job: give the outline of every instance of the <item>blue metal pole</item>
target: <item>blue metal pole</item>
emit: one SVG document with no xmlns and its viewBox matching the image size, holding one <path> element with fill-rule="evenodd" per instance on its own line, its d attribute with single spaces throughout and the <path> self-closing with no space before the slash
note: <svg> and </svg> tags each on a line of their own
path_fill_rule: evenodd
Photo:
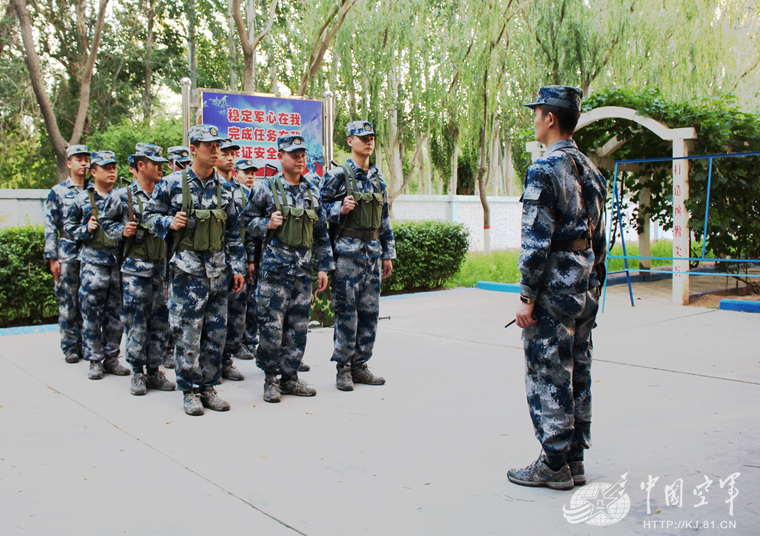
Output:
<svg viewBox="0 0 760 536">
<path fill-rule="evenodd" d="M 713 158 L 710 156 L 709 161 L 708 178 L 706 198 L 705 218 L 703 236 L 703 242 L 701 258 L 704 259 L 706 253 L 707 231 L 709 216 L 710 197 L 711 191 L 711 182 L 713 166 Z"/>
<path fill-rule="evenodd" d="M 618 196 L 616 191 L 618 221 L 621 237 L 621 242 L 623 250 L 623 257 L 629 294 L 632 307 L 635 306 L 632 291 L 632 287 L 628 262 L 623 226 L 621 211 L 621 200 Z M 620 197 L 622 197 L 622 193 L 621 191 Z"/>
</svg>

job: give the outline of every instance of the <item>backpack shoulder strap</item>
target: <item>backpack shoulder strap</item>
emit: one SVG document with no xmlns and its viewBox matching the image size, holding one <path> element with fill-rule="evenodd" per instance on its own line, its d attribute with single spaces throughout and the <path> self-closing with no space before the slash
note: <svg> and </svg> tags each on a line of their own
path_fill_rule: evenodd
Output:
<svg viewBox="0 0 760 536">
<path fill-rule="evenodd" d="M 94 193 L 92 189 L 87 189 L 90 202 L 92 215 L 97 219 L 99 216 L 98 210 L 96 204 L 94 197 Z"/>
<path fill-rule="evenodd" d="M 277 189 L 276 178 L 270 177 L 268 180 L 273 196 L 277 212 L 282 212 L 282 206 L 280 202 Z"/>
<path fill-rule="evenodd" d="M 221 209 L 222 207 L 221 186 L 221 181 L 217 179 L 217 209 Z"/>
<path fill-rule="evenodd" d="M 186 213 L 189 217 L 191 209 L 193 205 L 188 179 L 188 174 L 187 170 L 181 170 L 182 184 L 182 191 L 183 195 L 182 206 L 182 211 Z"/>
<path fill-rule="evenodd" d="M 135 221 L 133 205 L 133 195 L 131 185 L 129 185 L 125 188 L 127 189 L 128 203 L 128 217 L 130 222 Z M 138 201 L 140 204 L 140 209 L 142 214 L 142 204 L 138 195 Z"/>
<path fill-rule="evenodd" d="M 339 166 L 344 170 L 344 174 L 346 185 L 346 196 L 353 196 L 356 189 L 355 176 L 350 166 L 346 163 Z"/>
</svg>

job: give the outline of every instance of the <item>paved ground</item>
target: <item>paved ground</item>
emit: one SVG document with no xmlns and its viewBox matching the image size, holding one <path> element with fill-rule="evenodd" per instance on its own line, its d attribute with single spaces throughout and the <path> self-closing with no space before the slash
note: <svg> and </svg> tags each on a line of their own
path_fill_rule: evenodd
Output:
<svg viewBox="0 0 760 536">
<path fill-rule="evenodd" d="M 179 393 L 151 392 L 141 399 L 128 394 L 128 378 L 109 376 L 97 383 L 86 378 L 86 364 L 66 365 L 57 348 L 57 333 L 0 336 L 0 535 L 200 534 L 285 536 L 422 535 L 656 534 L 704 533 L 758 534 L 760 523 L 760 449 L 758 445 L 760 382 L 760 317 L 750 314 L 670 305 L 670 293 L 636 292 L 636 308 L 628 304 L 627 287 L 610 287 L 595 337 L 593 448 L 587 457 L 588 486 L 567 492 L 519 487 L 507 482 L 506 469 L 532 462 L 539 453 L 525 402 L 520 331 L 502 326 L 514 317 L 516 295 L 478 290 L 461 290 L 383 299 L 381 327 L 373 367 L 389 380 L 384 387 L 359 386 L 352 394 L 334 388 L 334 369 L 329 362 L 332 331 L 311 332 L 305 359 L 314 369 L 304 375 L 320 392 L 314 399 L 288 397 L 275 406 L 261 401 L 263 376 L 250 361 L 239 363 L 247 381 L 222 385 L 218 391 L 232 403 L 232 412 L 193 418 L 183 415 Z M 624 497 L 609 507 L 610 516 L 620 518 L 627 498 L 631 509 L 618 523 L 604 528 L 567 522 L 562 511 L 589 504 L 584 500 L 622 479 Z M 665 499 L 666 486 L 682 485 L 681 506 Z M 731 475 L 736 473 L 733 503 L 728 502 Z M 641 486 L 657 478 L 649 494 Z"/>
</svg>

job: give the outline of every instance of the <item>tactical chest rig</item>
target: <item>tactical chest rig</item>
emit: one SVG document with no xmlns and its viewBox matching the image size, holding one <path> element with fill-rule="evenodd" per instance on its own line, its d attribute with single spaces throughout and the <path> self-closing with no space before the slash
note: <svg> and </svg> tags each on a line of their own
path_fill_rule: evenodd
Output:
<svg viewBox="0 0 760 536">
<path fill-rule="evenodd" d="M 140 210 L 140 215 L 138 223 L 138 228 L 135 235 L 127 238 L 125 246 L 125 257 L 129 257 L 140 260 L 151 261 L 162 261 L 165 257 L 165 241 L 158 236 L 149 231 L 143 220 L 144 209 L 142 200 L 138 194 L 137 199 Z M 130 186 L 127 187 L 128 201 L 128 211 L 129 221 L 135 221 L 133 206 L 133 195 Z"/>
<path fill-rule="evenodd" d="M 308 196 L 310 209 L 306 209 L 289 206 L 280 176 L 268 179 L 273 194 L 276 210 L 282 213 L 284 223 L 272 232 L 283 244 L 293 247 L 306 248 L 311 248 L 313 244 L 313 232 L 314 224 L 318 219 L 310 186 L 307 185 L 306 191 Z M 278 196 L 283 198 L 281 204 Z"/>
<path fill-rule="evenodd" d="M 222 207 L 221 184 L 217 180 L 217 209 L 195 209 L 189 186 L 187 169 L 181 172 L 182 180 L 182 211 L 186 213 L 188 218 L 187 224 L 180 232 L 175 241 L 174 251 L 190 250 L 199 252 L 206 251 L 219 251 L 223 250 L 227 215 L 226 211 Z"/>
<path fill-rule="evenodd" d="M 348 164 L 339 166 L 344 170 L 347 196 L 353 196 L 356 203 L 355 208 L 348 213 L 337 238 L 343 236 L 360 239 L 364 241 L 371 241 L 379 238 L 379 230 L 381 222 L 383 202 L 383 196 L 378 179 L 375 177 L 375 185 L 378 192 L 358 192 L 354 172 Z"/>
<path fill-rule="evenodd" d="M 99 224 L 94 233 L 93 237 L 84 242 L 90 247 L 98 249 L 116 247 L 119 241 L 111 238 L 104 231 L 100 222 L 99 214 L 94 197 L 94 191 L 88 188 L 88 193 L 90 202 L 92 215 L 97 219 Z"/>
</svg>

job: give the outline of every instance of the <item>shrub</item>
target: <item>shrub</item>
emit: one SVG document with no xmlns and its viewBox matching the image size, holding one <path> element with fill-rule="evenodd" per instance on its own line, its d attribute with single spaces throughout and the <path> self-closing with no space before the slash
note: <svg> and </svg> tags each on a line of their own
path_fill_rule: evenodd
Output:
<svg viewBox="0 0 760 536">
<path fill-rule="evenodd" d="M 49 261 L 43 258 L 44 246 L 44 231 L 42 225 L 25 225 L 0 229 L 0 302 L 3 306 L 0 310 L 0 326 L 38 324 L 57 314 L 57 302 L 54 292 L 54 280 L 49 268 Z"/>
<path fill-rule="evenodd" d="M 458 272 L 465 259 L 469 245 L 469 235 L 463 224 L 435 221 L 403 222 L 394 224 L 394 233 L 396 241 L 397 259 L 393 261 L 394 268 L 390 277 L 383 282 L 383 286 L 386 291 L 402 291 L 427 290 L 441 287 L 450 278 Z"/>
</svg>

